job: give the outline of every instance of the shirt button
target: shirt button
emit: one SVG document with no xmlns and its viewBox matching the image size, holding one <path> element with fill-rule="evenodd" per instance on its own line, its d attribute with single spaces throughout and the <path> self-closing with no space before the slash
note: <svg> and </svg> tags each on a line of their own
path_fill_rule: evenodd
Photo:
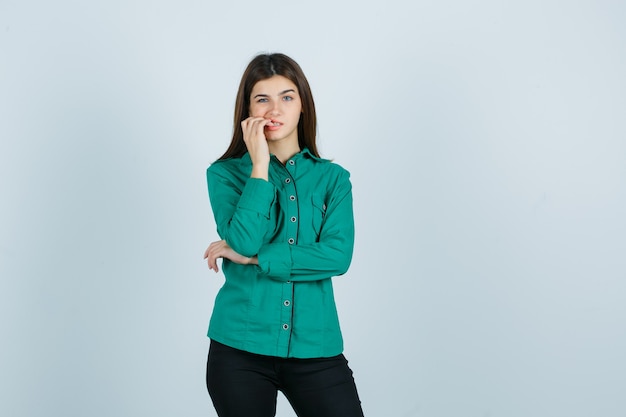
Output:
<svg viewBox="0 0 626 417">
<path fill-rule="evenodd" d="M 286 178 L 285 181 L 285 183 L 289 184 L 291 181 L 291 179 L 290 178 Z"/>
<path fill-rule="evenodd" d="M 295 162 L 293 160 L 289 160 L 289 164 L 293 166 L 294 164 L 295 166 Z"/>
<path fill-rule="evenodd" d="M 290 201 L 295 201 L 296 199 L 297 198 L 293 195 L 292 195 L 289 197 Z"/>
<path fill-rule="evenodd" d="M 291 284 L 291 281 L 286 281 L 286 284 Z"/>
<path fill-rule="evenodd" d="M 283 324 L 282 328 L 284 329 L 282 330 L 287 330 L 289 329 L 289 325 L 287 324 Z"/>
<path fill-rule="evenodd" d="M 290 220 L 292 221 L 290 222 L 296 222 L 297 218 L 294 216 L 292 216 Z"/>
<path fill-rule="evenodd" d="M 292 238 L 289 238 L 288 241 L 289 244 L 294 244 L 295 242 L 296 241 Z"/>
<path fill-rule="evenodd" d="M 284 302 L 284 306 L 288 307 L 291 304 L 289 300 L 285 300 Z"/>
</svg>

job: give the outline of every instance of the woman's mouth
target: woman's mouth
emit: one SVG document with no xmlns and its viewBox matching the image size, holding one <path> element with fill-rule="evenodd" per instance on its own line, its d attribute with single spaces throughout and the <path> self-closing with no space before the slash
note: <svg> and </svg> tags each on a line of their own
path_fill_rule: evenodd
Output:
<svg viewBox="0 0 626 417">
<path fill-rule="evenodd" d="M 269 124 L 265 125 L 268 130 L 276 130 L 282 126 L 282 123 L 277 121 L 271 120 Z"/>
</svg>

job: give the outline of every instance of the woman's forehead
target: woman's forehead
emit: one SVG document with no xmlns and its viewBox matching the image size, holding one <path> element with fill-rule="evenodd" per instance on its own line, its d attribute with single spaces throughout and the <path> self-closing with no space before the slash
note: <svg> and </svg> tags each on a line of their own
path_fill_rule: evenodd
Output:
<svg viewBox="0 0 626 417">
<path fill-rule="evenodd" d="M 298 92 L 297 86 L 293 82 L 287 78 L 283 76 L 279 75 L 274 75 L 272 77 L 258 81 L 252 88 L 251 95 L 259 94 L 278 95 L 285 92 L 289 91 Z"/>
</svg>

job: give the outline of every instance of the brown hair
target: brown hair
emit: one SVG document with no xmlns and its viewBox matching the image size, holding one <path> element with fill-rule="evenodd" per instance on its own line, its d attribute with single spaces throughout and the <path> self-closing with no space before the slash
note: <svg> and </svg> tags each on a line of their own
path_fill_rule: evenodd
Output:
<svg viewBox="0 0 626 417">
<path fill-rule="evenodd" d="M 316 136 L 317 122 L 314 101 L 309 84 L 300 66 L 293 59 L 283 54 L 276 53 L 272 54 L 261 54 L 255 57 L 249 64 L 243 74 L 237 94 L 234 115 L 233 135 L 229 147 L 219 160 L 240 157 L 248 151 L 243 138 L 241 122 L 249 116 L 250 95 L 255 84 L 259 81 L 270 78 L 275 75 L 284 76 L 296 85 L 302 104 L 302 112 L 298 125 L 298 140 L 300 149 L 307 148 L 314 155 L 319 157 L 316 142 Z"/>
</svg>

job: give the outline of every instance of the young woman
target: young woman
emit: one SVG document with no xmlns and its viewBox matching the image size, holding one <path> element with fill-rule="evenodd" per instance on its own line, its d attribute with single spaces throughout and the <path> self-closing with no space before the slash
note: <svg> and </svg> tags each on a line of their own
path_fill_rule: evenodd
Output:
<svg viewBox="0 0 626 417">
<path fill-rule="evenodd" d="M 207 171 L 209 194 L 220 240 L 210 244 L 204 255 L 210 269 L 219 272 L 217 259 L 222 258 L 222 268 L 226 279 L 216 298 L 208 333 L 211 340 L 207 368 L 207 387 L 219 417 L 269 417 L 275 415 L 277 392 L 282 391 L 299 417 L 363 417 L 362 411 L 352 373 L 342 352 L 343 345 L 332 288 L 332 277 L 346 273 L 351 261 L 354 237 L 351 185 L 348 172 L 338 165 L 319 157 L 316 145 L 316 116 L 314 103 L 308 82 L 298 64 L 283 54 L 264 54 L 254 58 L 244 72 L 236 99 L 233 136 L 229 148 Z"/>
</svg>

